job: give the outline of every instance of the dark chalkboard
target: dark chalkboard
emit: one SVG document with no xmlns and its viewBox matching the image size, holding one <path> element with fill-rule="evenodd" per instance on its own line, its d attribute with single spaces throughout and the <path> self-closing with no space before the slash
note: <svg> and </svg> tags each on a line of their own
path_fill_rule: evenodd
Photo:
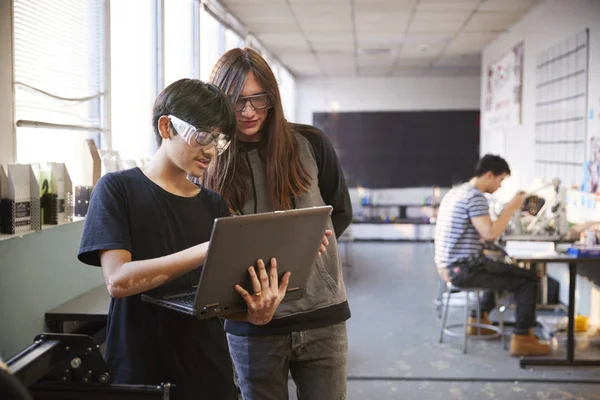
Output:
<svg viewBox="0 0 600 400">
<path fill-rule="evenodd" d="M 333 143 L 343 168 L 349 187 L 362 186 L 368 188 L 399 188 L 437 186 L 446 187 L 465 181 L 472 177 L 474 168 L 479 156 L 479 111 L 455 111 L 360 112 L 313 113 L 314 125 L 325 133 Z"/>
</svg>

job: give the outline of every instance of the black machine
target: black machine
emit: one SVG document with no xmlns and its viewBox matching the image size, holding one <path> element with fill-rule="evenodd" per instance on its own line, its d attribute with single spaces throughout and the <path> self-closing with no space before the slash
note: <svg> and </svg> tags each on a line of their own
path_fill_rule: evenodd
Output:
<svg viewBox="0 0 600 400">
<path fill-rule="evenodd" d="M 168 382 L 159 386 L 143 385 L 124 385 L 111 383 L 111 375 L 108 367 L 99 351 L 99 347 L 90 336 L 82 334 L 63 334 L 45 333 L 39 335 L 34 339 L 34 343 L 7 361 L 7 366 L 13 375 L 27 390 L 32 398 L 36 400 L 94 400 L 99 399 L 124 400 L 169 399 L 171 386 Z"/>
</svg>

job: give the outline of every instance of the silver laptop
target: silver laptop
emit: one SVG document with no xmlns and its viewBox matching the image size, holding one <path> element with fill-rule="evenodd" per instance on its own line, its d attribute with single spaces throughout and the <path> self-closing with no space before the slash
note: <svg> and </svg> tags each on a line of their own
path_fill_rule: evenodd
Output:
<svg viewBox="0 0 600 400">
<path fill-rule="evenodd" d="M 220 218 L 215 219 L 209 247 L 198 285 L 183 291 L 156 296 L 148 293 L 142 295 L 143 300 L 152 303 L 203 319 L 245 311 L 247 307 L 243 299 L 234 289 L 235 284 L 239 284 L 253 294 L 247 267 L 255 266 L 258 259 L 263 259 L 268 272 L 270 268 L 270 258 L 276 258 L 279 278 L 289 271 L 291 275 L 286 295 L 283 301 L 295 300 L 303 297 L 310 272 L 318 253 L 332 210 L 331 206 L 316 207 Z"/>
</svg>

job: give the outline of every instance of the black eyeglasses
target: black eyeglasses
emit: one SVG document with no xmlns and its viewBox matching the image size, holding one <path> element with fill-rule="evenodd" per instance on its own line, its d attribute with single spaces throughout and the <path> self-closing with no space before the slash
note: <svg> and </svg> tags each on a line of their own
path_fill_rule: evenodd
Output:
<svg viewBox="0 0 600 400">
<path fill-rule="evenodd" d="M 249 102 L 251 107 L 255 110 L 260 110 L 272 107 L 271 99 L 268 94 L 258 94 L 256 95 L 238 97 L 238 98 L 234 106 L 235 112 L 241 112 L 245 109 L 248 102 Z"/>
</svg>

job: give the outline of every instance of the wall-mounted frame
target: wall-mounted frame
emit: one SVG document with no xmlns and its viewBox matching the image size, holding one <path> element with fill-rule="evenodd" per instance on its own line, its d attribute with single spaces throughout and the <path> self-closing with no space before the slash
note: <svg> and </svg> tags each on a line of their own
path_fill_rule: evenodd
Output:
<svg viewBox="0 0 600 400">
<path fill-rule="evenodd" d="M 506 128 L 522 124 L 522 100 L 523 64 L 524 45 L 522 41 L 516 45 L 498 61 L 490 64 L 487 69 L 484 105 L 482 112 L 482 122 L 484 127 L 489 130 L 493 130 L 499 128 Z"/>
<path fill-rule="evenodd" d="M 536 59 L 536 83 L 535 142 L 535 175 L 548 181 L 558 177 L 564 185 L 570 186 L 582 184 L 586 156 L 588 87 L 589 30 L 586 29 L 556 44 L 540 53 Z"/>
</svg>

